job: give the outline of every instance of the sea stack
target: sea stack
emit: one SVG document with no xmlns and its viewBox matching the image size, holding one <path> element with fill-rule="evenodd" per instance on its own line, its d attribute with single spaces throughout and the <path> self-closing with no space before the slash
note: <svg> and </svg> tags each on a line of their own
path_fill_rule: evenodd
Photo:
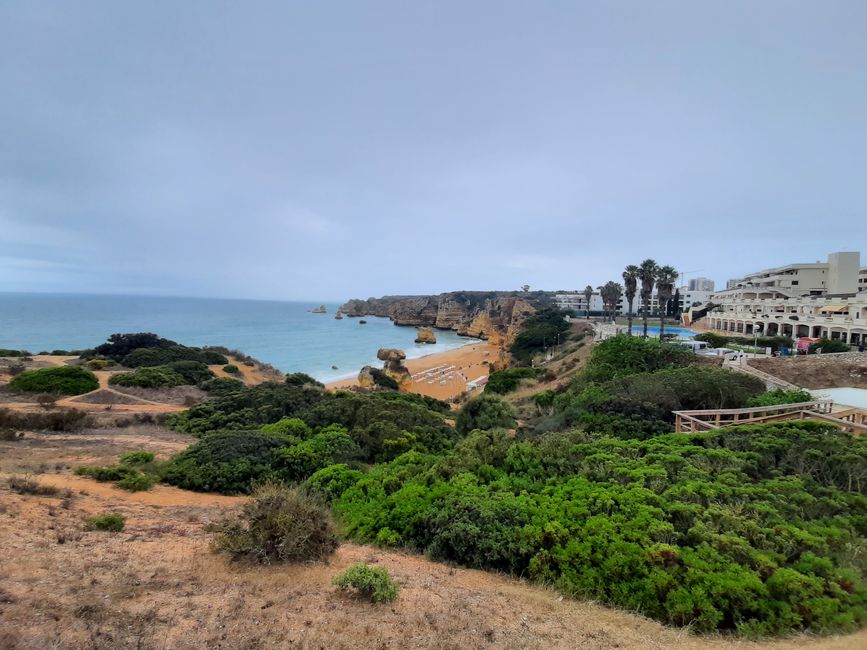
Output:
<svg viewBox="0 0 867 650">
<path fill-rule="evenodd" d="M 384 361 L 384 369 L 385 374 L 395 380 L 399 385 L 411 381 L 411 372 L 402 364 L 406 356 L 404 351 L 398 349 L 388 348 L 378 349 L 377 358 Z"/>
<path fill-rule="evenodd" d="M 312 313 L 327 313 L 327 309 L 324 305 L 320 305 L 320 306 L 311 310 Z"/>
<path fill-rule="evenodd" d="M 414 343 L 434 344 L 437 342 L 435 334 L 431 327 L 422 326 L 418 327 L 417 336 Z"/>
</svg>

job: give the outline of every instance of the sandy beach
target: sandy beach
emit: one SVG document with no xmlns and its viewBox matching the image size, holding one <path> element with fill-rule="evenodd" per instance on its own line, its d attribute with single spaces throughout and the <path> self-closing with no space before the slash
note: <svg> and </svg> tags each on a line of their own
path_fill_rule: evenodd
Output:
<svg viewBox="0 0 867 650">
<path fill-rule="evenodd" d="M 452 399 L 467 390 L 467 383 L 488 376 L 490 371 L 488 364 L 498 358 L 499 348 L 487 342 L 481 342 L 455 349 L 405 361 L 406 366 L 414 376 L 412 383 L 402 387 L 410 392 L 426 395 L 444 400 Z M 359 385 L 356 377 L 329 382 L 326 387 L 333 389 L 353 387 Z"/>
</svg>

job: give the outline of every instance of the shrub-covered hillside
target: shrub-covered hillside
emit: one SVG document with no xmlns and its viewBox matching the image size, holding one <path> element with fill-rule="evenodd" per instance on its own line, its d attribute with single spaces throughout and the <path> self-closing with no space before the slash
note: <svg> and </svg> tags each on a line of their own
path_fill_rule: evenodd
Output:
<svg viewBox="0 0 867 650">
<path fill-rule="evenodd" d="M 800 630 L 825 633 L 849 631 L 867 624 L 867 496 L 867 442 L 810 421 L 725 429 L 696 435 L 673 434 L 671 409 L 729 407 L 781 399 L 750 377 L 698 363 L 692 354 L 656 341 L 623 336 L 596 345 L 586 365 L 567 386 L 510 402 L 490 391 L 467 403 L 452 423 L 444 403 L 398 392 L 329 393 L 313 382 L 297 381 L 246 388 L 226 385 L 215 398 L 171 419 L 172 427 L 198 435 L 201 440 L 166 463 L 161 470 L 165 481 L 187 488 L 238 493 L 266 480 L 298 481 L 330 502 L 347 535 L 359 541 L 415 549 L 438 559 L 525 576 L 569 593 L 637 611 L 659 620 L 699 631 L 734 631 L 748 636 L 784 634 Z M 532 382 L 520 372 L 504 374 L 501 383 L 507 393 L 513 379 Z"/>
</svg>

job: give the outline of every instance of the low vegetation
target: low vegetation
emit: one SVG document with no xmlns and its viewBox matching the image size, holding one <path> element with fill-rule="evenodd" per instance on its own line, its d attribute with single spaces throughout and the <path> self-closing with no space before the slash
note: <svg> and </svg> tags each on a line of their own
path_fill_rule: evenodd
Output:
<svg viewBox="0 0 867 650">
<path fill-rule="evenodd" d="M 171 419 L 173 428 L 200 436 L 198 442 L 160 466 L 164 481 L 190 489 L 255 494 L 240 518 L 216 526 L 213 549 L 256 562 L 292 561 L 325 557 L 338 544 L 322 499 L 329 503 L 347 536 L 359 542 L 413 549 L 439 560 L 523 576 L 571 595 L 610 604 L 700 632 L 728 631 L 751 637 L 806 631 L 823 634 L 850 631 L 867 624 L 867 595 L 863 559 L 867 550 L 867 441 L 819 423 L 799 421 L 729 428 L 696 434 L 672 434 L 672 410 L 740 407 L 799 397 L 765 391 L 760 380 L 701 362 L 692 352 L 662 342 L 622 336 L 598 344 L 569 384 L 528 397 L 486 392 L 464 405 L 451 426 L 446 404 L 399 392 L 331 393 L 306 380 L 234 388 Z M 346 588 L 376 591 L 370 566 L 341 579 Z M 312 536 L 323 541 L 304 551 L 297 546 Z M 297 528 L 302 514 L 317 533 Z M 502 376 L 506 387 L 514 375 Z"/>
<path fill-rule="evenodd" d="M 132 372 L 123 372 L 114 374 L 109 378 L 109 383 L 115 386 L 149 388 L 169 388 L 183 385 L 187 383 L 183 376 L 166 366 L 156 366 L 140 368 Z"/>
<path fill-rule="evenodd" d="M 151 333 L 118 333 L 110 335 L 108 342 L 82 353 L 82 359 L 102 358 L 109 359 L 128 367 L 134 368 L 152 366 L 160 366 L 181 361 L 192 361 L 210 365 L 224 365 L 228 363 L 226 356 L 212 349 L 189 347 Z"/>
<path fill-rule="evenodd" d="M 148 490 L 159 482 L 162 468 L 155 460 L 154 453 L 143 451 L 135 451 L 121 456 L 119 464 L 103 466 L 79 466 L 74 469 L 74 474 L 89 477 L 101 482 L 111 482 L 120 488 L 132 492 Z"/>
<path fill-rule="evenodd" d="M 45 412 L 32 412 L 14 411 L 8 408 L 0 408 L 0 430 L 20 431 L 25 430 L 42 430 L 58 432 L 67 432 L 78 431 L 90 425 L 91 420 L 85 412 L 75 409 L 67 409 Z"/>
<path fill-rule="evenodd" d="M 399 587 L 391 577 L 387 569 L 380 567 L 374 567 L 362 562 L 354 564 L 341 574 L 333 578 L 333 583 L 342 591 L 347 591 L 351 589 L 359 596 L 374 603 L 395 601 L 399 593 Z"/>
<path fill-rule="evenodd" d="M 38 393 L 48 393 L 62 395 L 79 395 L 96 390 L 99 386 L 98 378 L 91 371 L 79 366 L 62 366 L 58 367 L 29 370 L 20 373 L 11 380 L 10 385 L 13 389 L 25 392 Z"/>
<path fill-rule="evenodd" d="M 223 366 L 222 370 L 226 373 L 236 375 L 240 374 L 240 368 L 236 365 L 232 364 L 228 364 Z"/>
<path fill-rule="evenodd" d="M 516 367 L 493 372 L 489 375 L 488 382 L 485 387 L 485 392 L 504 394 L 509 393 L 517 389 L 523 380 L 536 378 L 543 372 L 541 369 L 522 367 Z"/>
<path fill-rule="evenodd" d="M 126 521 L 125 517 L 118 513 L 107 513 L 96 516 L 85 519 L 84 524 L 86 530 L 92 531 L 115 532 L 120 532 L 124 529 Z"/>
<path fill-rule="evenodd" d="M 282 483 L 266 482 L 255 489 L 249 502 L 244 505 L 239 516 L 211 525 L 210 530 L 215 533 L 211 546 L 214 552 L 227 554 L 234 560 L 241 560 L 263 564 L 283 562 L 304 562 L 324 559 L 331 555 L 338 546 L 337 534 L 328 508 L 316 497 L 298 487 L 288 487 Z"/>
<path fill-rule="evenodd" d="M 58 488 L 48 485 L 42 484 L 29 476 L 15 476 L 8 479 L 8 488 L 19 494 L 24 494 L 40 496 L 55 496 L 58 492 Z"/>
<path fill-rule="evenodd" d="M 814 401 L 815 398 L 808 392 L 804 390 L 794 390 L 790 391 L 779 389 L 761 393 L 750 398 L 747 402 L 747 407 L 754 407 L 769 406 Z"/>
<path fill-rule="evenodd" d="M 546 308 L 535 313 L 524 321 L 521 331 L 515 339 L 509 350 L 513 357 L 521 363 L 527 363 L 536 354 L 547 348 L 566 341 L 570 325 L 564 318 L 565 312 L 551 308 Z"/>
</svg>

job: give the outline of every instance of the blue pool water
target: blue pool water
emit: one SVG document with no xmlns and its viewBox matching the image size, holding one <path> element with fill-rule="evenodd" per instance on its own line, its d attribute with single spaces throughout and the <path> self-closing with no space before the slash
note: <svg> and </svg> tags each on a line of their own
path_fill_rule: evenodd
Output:
<svg viewBox="0 0 867 650">
<path fill-rule="evenodd" d="M 220 345 L 240 350 L 285 372 L 304 371 L 323 381 L 354 375 L 363 365 L 381 365 L 375 354 L 380 347 L 394 347 L 404 350 L 411 359 L 477 342 L 450 331 L 437 330 L 437 345 L 415 344 L 416 328 L 395 326 L 386 318 L 365 317 L 366 325 L 353 318 L 333 319 L 338 303 L 326 304 L 328 314 L 312 314 L 308 310 L 318 305 L 313 303 L 121 296 L 0 293 L 0 348 L 25 349 L 35 353 L 43 350 L 88 348 L 102 343 L 111 333 L 150 331 L 188 345 Z"/>
</svg>

